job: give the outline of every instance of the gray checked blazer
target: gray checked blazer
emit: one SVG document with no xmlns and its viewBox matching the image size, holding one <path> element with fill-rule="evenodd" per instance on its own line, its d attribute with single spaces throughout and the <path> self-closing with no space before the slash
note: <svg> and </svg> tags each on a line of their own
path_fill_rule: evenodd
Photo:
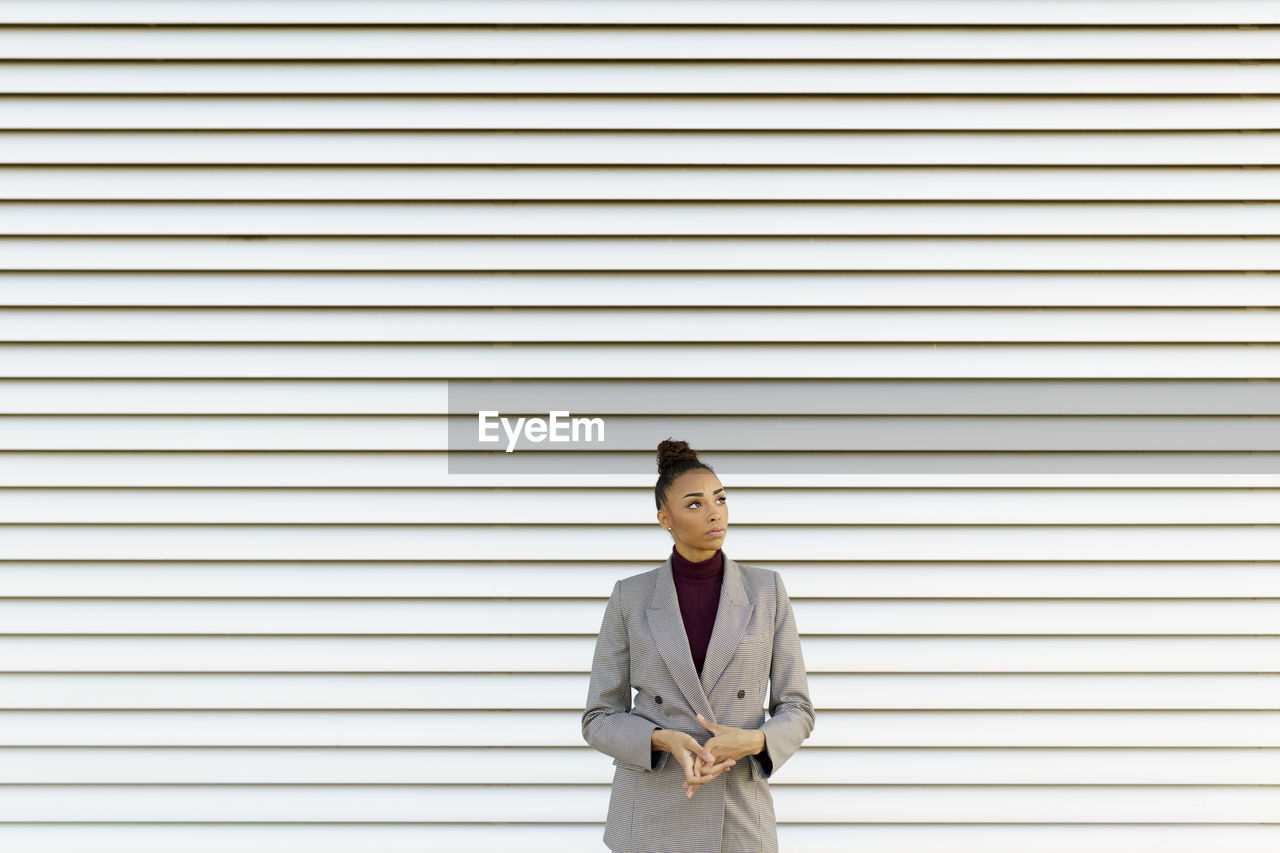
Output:
<svg viewBox="0 0 1280 853">
<path fill-rule="evenodd" d="M 799 638 L 788 594 L 778 572 L 735 562 L 724 553 L 721 596 L 701 676 L 695 669 L 678 602 L 670 556 L 661 567 L 617 581 L 607 604 L 596 646 L 581 729 L 587 744 L 614 759 L 615 770 L 603 840 L 610 849 L 619 853 L 778 853 L 775 816 L 768 780 L 811 733 L 815 720 Z M 697 712 L 716 723 L 764 731 L 768 763 L 756 755 L 741 760 L 686 799 L 683 769 L 670 753 L 651 749 L 651 732 L 662 727 L 686 732 L 703 745 L 714 735 L 697 720 Z M 766 696 L 770 717 L 764 717 Z"/>
</svg>

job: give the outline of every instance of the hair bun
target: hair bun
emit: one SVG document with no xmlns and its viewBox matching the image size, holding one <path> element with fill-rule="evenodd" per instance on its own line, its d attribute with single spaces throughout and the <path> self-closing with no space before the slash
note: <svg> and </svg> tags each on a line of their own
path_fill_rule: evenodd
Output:
<svg viewBox="0 0 1280 853">
<path fill-rule="evenodd" d="M 674 480 L 686 472 L 693 470 L 704 469 L 711 474 L 715 473 L 711 466 L 701 461 L 695 451 L 684 441 L 679 441 L 669 438 L 660 442 L 657 449 L 658 478 L 655 487 L 655 507 L 659 510 L 663 510 L 667 500 L 667 494 Z"/>
<path fill-rule="evenodd" d="M 687 460 L 692 461 L 698 461 L 697 453 L 690 447 L 687 442 L 668 439 L 659 443 L 657 450 L 657 464 L 659 472 L 678 462 Z"/>
</svg>

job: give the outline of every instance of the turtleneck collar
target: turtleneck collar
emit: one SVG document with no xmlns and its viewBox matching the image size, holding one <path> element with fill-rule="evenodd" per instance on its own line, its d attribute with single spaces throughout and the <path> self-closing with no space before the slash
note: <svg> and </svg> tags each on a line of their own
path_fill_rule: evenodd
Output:
<svg viewBox="0 0 1280 853">
<path fill-rule="evenodd" d="M 687 580 L 700 581 L 710 581 L 720 578 L 723 568 L 723 556 L 722 549 L 718 549 L 713 555 L 705 560 L 696 562 L 690 561 L 683 557 L 673 545 L 671 557 L 673 574 Z"/>
</svg>

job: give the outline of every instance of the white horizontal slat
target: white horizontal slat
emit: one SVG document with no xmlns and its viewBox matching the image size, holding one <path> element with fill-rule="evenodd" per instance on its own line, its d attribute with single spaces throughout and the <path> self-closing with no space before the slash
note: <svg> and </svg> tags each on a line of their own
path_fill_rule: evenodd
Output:
<svg viewBox="0 0 1280 853">
<path fill-rule="evenodd" d="M 519 641 L 520 654 L 514 655 L 509 637 L 431 635 L 404 637 L 234 637 L 168 636 L 158 643 L 151 637 L 103 636 L 0 636 L 0 668 L 7 672 L 216 672 L 383 672 L 428 670 L 441 673 L 587 672 L 596 639 L 590 636 L 524 636 Z M 855 637 L 818 635 L 804 639 L 806 669 L 808 673 L 873 672 L 1146 672 L 1265 672 L 1275 668 L 1280 637 L 1018 637 L 1014 643 L 1003 637 Z M 86 591 L 68 588 L 64 594 L 89 595 Z M 378 589 L 365 589 L 364 595 L 378 594 Z"/>
<path fill-rule="evenodd" d="M 57 849 L 59 853 L 167 853 L 179 849 L 191 853 L 224 853 L 227 849 L 270 850 L 274 853 L 345 853 L 363 846 L 375 847 L 382 853 L 420 853 L 425 849 L 470 850 L 505 850 L 518 848 L 527 853 L 563 853 L 567 850 L 592 850 L 600 847 L 603 824 L 587 822 L 570 824 L 490 823 L 456 824 L 416 823 L 166 823 L 50 823 L 0 824 L 0 844 L 12 849 Z M 886 853 L 931 853 L 958 842 L 989 853 L 1078 853 L 1081 849 L 1104 850 L 1109 846 L 1130 853 L 1200 853 L 1211 848 L 1217 853 L 1272 853 L 1280 840 L 1280 828 L 1262 824 L 1181 824 L 1171 833 L 1169 824 L 971 824 L 937 823 L 791 824 L 783 816 L 776 830 L 781 847 L 791 853 L 827 853 L 852 845 L 854 849 L 872 849 Z"/>
<path fill-rule="evenodd" d="M 653 378 L 655 358 L 675 363 L 698 363 L 700 379 L 904 378 L 1161 379 L 1249 379 L 1280 375 L 1280 348 L 1247 344 L 1161 344 L 1146 346 L 1091 344 L 990 345 L 986 344 L 795 344 L 715 343 L 712 359 L 706 345 L 674 342 L 662 344 L 357 344 L 342 346 L 315 344 L 82 344 L 0 344 L 0 377 L 22 377 L 317 378 L 548 378 Z M 826 465 L 810 473 L 830 472 Z"/>
<path fill-rule="evenodd" d="M 284 28 L 266 26 L 193 27 L 108 26 L 17 27 L 0 29 L 0 60 L 200 59 L 351 60 L 426 59 L 605 59 L 737 59 L 757 61 L 782 59 L 979 60 L 1139 60 L 1272 59 L 1280 57 L 1280 31 L 1255 26 L 1070 28 L 1010 27 L 968 28 L 881 26 L 863 28 L 808 26 L 765 27 L 659 26 L 629 28 L 605 26 L 389 26 L 346 28 L 301 25 Z"/>
<path fill-rule="evenodd" d="M 774 464 L 786 458 L 786 473 L 758 473 L 760 453 L 716 453 L 713 464 L 737 487 L 811 488 L 956 487 L 1223 488 L 1280 486 L 1280 454 L 1266 451 L 1078 452 L 981 451 L 902 453 L 878 451 L 871 453 L 822 452 L 769 457 Z M 0 451 L 0 482 L 5 486 L 36 487 L 68 486 L 77 487 L 414 487 L 468 486 L 485 487 L 652 487 L 653 473 L 604 473 L 596 469 L 550 473 L 519 469 L 490 474 L 450 473 L 448 452 L 248 451 L 79 451 Z M 652 452 L 605 453 L 607 464 L 640 472 L 652 459 Z"/>
<path fill-rule="evenodd" d="M 1269 383 L 1256 381 L 1182 380 L 1155 385 L 1137 380 L 1006 381 L 1002 380 L 814 380 L 789 382 L 723 379 L 711 384 L 698 379 L 574 380 L 541 379 L 513 387 L 509 383 L 477 382 L 464 387 L 464 398 L 454 397 L 452 415 L 461 417 L 486 389 L 502 392 L 501 402 L 506 412 L 545 413 L 543 394 L 555 394 L 556 403 L 574 411 L 625 418 L 637 416 L 637 401 L 648 396 L 661 399 L 661 411 L 670 416 L 749 415 L 761 416 L 888 415 L 1253 415 L 1280 414 L 1280 397 Z M 180 414 L 449 415 L 451 384 L 440 380 L 262 379 L 258 380 L 104 379 L 74 380 L 0 379 L 0 412 L 7 414 Z M 713 405 L 707 404 L 709 390 L 725 391 Z"/>
<path fill-rule="evenodd" d="M 654 529 L 607 526 L 574 529 L 570 540 L 559 527 L 488 525 L 449 526 L 423 525 L 161 525 L 148 528 L 130 525 L 14 525 L 6 526 L 5 560 L 211 560 L 416 560 L 429 559 L 472 560 L 555 559 L 610 560 L 653 553 L 656 545 L 664 551 L 669 542 Z M 924 560 L 1273 560 L 1280 556 L 1280 532 L 1263 525 L 1126 526 L 986 525 L 980 527 L 934 526 L 913 528 L 906 537 L 899 525 L 858 527 L 810 526 L 776 527 L 754 533 L 751 527 L 738 534 L 743 560 L 811 559 Z M 548 607 L 522 615 L 537 624 L 556 619 Z M 582 623 L 598 631 L 598 612 Z M 480 612 L 502 610 L 498 603 L 478 606 Z M 451 617 L 439 630 L 450 632 Z"/>
<path fill-rule="evenodd" d="M 127 412 L 133 415 L 152 414 L 246 414 L 445 415 L 449 413 L 448 382 L 440 380 L 183 380 L 77 380 L 49 381 L 0 379 L 0 414 L 105 414 Z M 679 404 L 671 409 L 694 410 Z"/>
<path fill-rule="evenodd" d="M 638 452 L 649 449 L 664 423 L 674 423 L 704 447 L 716 442 L 721 452 L 772 453 L 776 463 L 796 455 L 787 451 L 769 451 L 770 438 L 783 432 L 809 452 L 1020 452 L 1113 451 L 1148 452 L 1277 451 L 1275 416 L 1095 416 L 965 416 L 844 418 L 833 427 L 830 418 L 798 418 L 787 424 L 782 417 L 764 417 L 738 425 L 733 417 L 644 415 L 614 418 L 594 451 L 586 440 L 570 446 L 567 419 L 581 413 L 559 416 L 563 446 L 510 439 L 506 427 L 490 420 L 490 440 L 482 444 L 476 438 L 476 415 L 458 414 L 458 433 L 450 439 L 446 416 L 137 415 L 65 416 L 12 415 L 0 419 L 0 450 L 122 450 L 141 451 L 186 450 L 338 450 L 342 451 L 423 450 L 500 454 L 489 470 L 519 473 L 517 458 L 546 472 L 554 459 L 578 452 Z"/>
<path fill-rule="evenodd" d="M 1061 233 L 1275 233 L 1280 168 L 1077 168 L 703 167 L 359 167 L 62 167 L 0 167 L 0 198 L 0 219 L 5 233 L 190 233 L 231 228 L 233 233 L 287 234 L 323 230 L 332 233 L 627 233 L 633 227 L 648 233 L 837 233 L 852 227 L 871 233 L 894 233 L 905 225 L 925 233 L 955 233 L 956 217 L 974 222 L 970 234 L 982 234 L 996 222 L 1016 233 L 1035 233 L 1036 228 L 1064 229 Z M 262 200 L 271 204 L 232 204 L 241 200 Z M 1038 204 L 983 204 L 1021 201 Z"/>
<path fill-rule="evenodd" d="M 107 415 L 95 417 L 11 416 L 0 419 L 0 449 L 72 449 L 124 449 L 157 451 L 167 449 L 290 449 L 327 450 L 429 449 L 445 451 L 448 447 L 447 423 L 443 416 L 412 417 L 346 416 L 212 416 L 184 417 Z"/>
<path fill-rule="evenodd" d="M 338 236 L 429 235 L 720 235 L 738 237 L 753 235 L 1052 235 L 1248 235 L 1271 236 L 1280 231 L 1280 202 L 1038 202 L 996 201 L 987 203 L 900 201 L 886 202 L 798 201 L 712 201 L 450 202 L 307 202 L 279 201 L 241 203 L 230 201 L 155 202 L 0 202 L 0 226 L 7 235 L 331 235 Z M 745 196 L 755 192 L 743 186 L 735 194 Z M 1053 193 L 1027 188 L 1024 195 Z M 1116 192 L 1142 194 L 1136 186 Z M 567 188 L 564 195 L 590 195 Z M 1280 194 L 1278 180 L 1271 194 Z"/>
<path fill-rule="evenodd" d="M 116 238 L 104 237 L 0 237 L 0 255 L 11 270 L 303 270 L 643 270 L 1093 270 L 1248 271 L 1280 268 L 1280 237 L 1170 237 L 616 237 L 224 237 Z"/>
<path fill-rule="evenodd" d="M 141 306 L 474 306 L 625 306 L 650 304 L 655 289 L 679 291 L 685 307 L 720 304 L 722 291 L 732 289 L 734 306 L 916 306 L 920 307 L 973 306 L 1259 307 L 1280 305 L 1280 276 L 1260 271 L 1236 272 L 979 272 L 674 272 L 670 271 L 632 272 L 339 272 L 268 273 L 252 272 L 0 272 L 0 304 L 8 306 L 136 305 Z M 680 386 L 672 379 L 663 379 L 667 395 Z M 359 384 L 373 394 L 380 385 L 365 380 Z M 296 385 L 289 397 L 306 393 Z M 216 388 L 218 384 L 205 381 L 200 388 Z M 10 391 L 0 396 L 2 407 Z"/>
<path fill-rule="evenodd" d="M 1135 380 L 1006 381 L 1000 380 L 817 380 L 786 382 L 721 379 L 714 383 L 693 379 L 610 380 L 606 381 L 542 379 L 513 387 L 508 383 L 477 382 L 466 387 L 467 394 L 480 395 L 486 388 L 501 392 L 500 403 L 507 413 L 545 414 L 545 395 L 555 394 L 555 404 L 571 411 L 623 419 L 637 415 L 639 399 L 661 399 L 661 412 L 669 416 L 748 415 L 760 416 L 906 415 L 1269 415 L 1280 414 L 1280 387 L 1257 381 L 1182 380 L 1156 384 Z M 450 415 L 450 384 L 440 380 L 261 379 L 257 380 L 109 379 L 64 380 L 0 379 L 0 413 L 12 415 L 175 414 Z M 460 417 L 466 400 L 454 397 L 453 414 Z M 708 391 L 723 391 L 710 405 Z"/>
<path fill-rule="evenodd" d="M 603 826 L 586 822 L 578 824 L 538 824 L 332 823 L 239 823 L 101 822 L 0 824 L 0 844 L 8 849 L 53 850 L 63 853 L 169 853 L 177 848 L 190 853 L 223 853 L 228 849 L 272 851 L 276 853 L 346 853 L 354 848 L 370 844 L 383 853 L 416 853 L 439 846 L 457 850 L 498 850 L 517 846 L 528 853 L 562 853 L 567 849 L 589 849 L 600 840 Z M 1255 827 L 1220 827 L 1217 850 L 1223 853 L 1259 853 L 1270 840 Z M 795 850 L 796 830 L 810 852 L 830 843 L 833 837 L 847 837 L 850 828 L 833 825 L 804 825 L 793 827 L 783 824 L 777 834 Z M 1157 843 L 1168 827 L 1125 827 L 1116 831 L 1136 853 L 1155 849 L 1139 845 Z M 1023 843 L 1041 833 L 1030 824 L 1002 837 L 1001 844 L 1012 839 Z M 1164 845 L 1159 853 L 1191 853 L 1191 849 Z M 1041 846 L 1045 853 L 1066 853 L 1065 848 Z M 1204 837 L 1190 825 L 1192 842 Z M 1006 848 L 987 845 L 993 853 L 1001 853 Z M 1187 839 L 1180 828 L 1179 842 Z"/>
<path fill-rule="evenodd" d="M 299 821 L 384 822 L 539 822 L 562 823 L 595 821 L 608 810 L 609 788 L 603 785 L 496 785 L 492 786 L 354 785 L 259 786 L 230 784 L 205 786 L 100 786 L 72 785 L 13 787 L 0 802 L 0 821 L 96 821 L 119 822 L 160 821 L 295 822 Z M 896 786 L 848 788 L 844 786 L 780 786 L 773 794 L 777 812 L 796 822 L 855 823 L 859 822 L 1052 823 L 1262 823 L 1273 819 L 1280 804 L 1280 788 L 1269 786 Z"/>
<path fill-rule="evenodd" d="M 297 784 L 323 779 L 332 784 L 609 784 L 615 769 L 605 756 L 588 748 L 473 748 L 465 747 L 377 749 L 354 747 L 320 748 L 115 748 L 0 748 L 0 784 Z M 1273 785 L 1280 781 L 1280 749 L 1092 749 L 826 749 L 806 746 L 787 762 L 770 785 L 839 784 L 1132 784 Z"/>
<path fill-rule="evenodd" d="M 1025 96 L 1011 97 L 921 96 L 897 99 L 880 96 L 676 96 L 431 95 L 235 96 L 131 96 L 127 97 L 3 95 L 0 130 L 25 129 L 186 129 L 221 130 L 411 129 L 706 130 L 1093 130 L 1272 130 L 1280 128 L 1280 97 L 1259 95 L 1225 96 L 1084 96 L 1076 98 Z M 1280 57 L 1280 30 L 1273 35 Z"/>
<path fill-rule="evenodd" d="M 365 561 L 281 562 L 153 561 L 112 565 L 109 572 L 98 562 L 0 562 L 0 592 L 5 597 L 290 598 L 304 588 L 308 598 L 491 598 L 496 588 L 509 598 L 585 599 L 596 603 L 601 612 L 613 581 L 657 567 L 666 556 L 661 545 L 655 545 L 651 559 L 568 562 L 556 560 L 491 564 L 442 560 L 390 564 Z M 742 558 L 744 562 L 781 573 L 792 597 L 810 599 L 1066 598 L 1150 598 L 1157 590 L 1161 599 L 1198 598 L 1280 598 L 1280 574 L 1271 562 L 1088 562 L 955 562 L 944 559 L 922 564 L 870 561 L 809 563 Z M 879 655 L 859 657 L 861 668 L 893 667 L 903 653 L 928 653 L 942 665 L 987 640 L 875 639 L 861 636 L 858 643 L 878 643 Z M 470 635 L 439 640 L 466 645 L 477 662 L 489 659 L 491 643 L 501 656 L 510 653 L 506 641 Z M 1198 671 L 1246 661 L 1248 654 L 1237 640 L 1220 640 L 1238 651 L 1195 667 Z M 1139 652 L 1112 650 L 1108 640 L 1089 641 L 1088 649 L 1107 648 L 1107 660 L 1120 664 Z M 1163 638 L 1153 648 L 1182 642 L 1190 659 L 1207 640 Z M 1046 667 L 1059 660 L 1054 639 L 1037 640 Z M 555 648 L 577 648 L 575 639 L 539 638 Z M 439 668 L 465 669 L 469 658 L 435 662 Z M 165 655 L 170 648 L 140 641 L 147 655 Z M 24 669 L 35 659 L 17 655 L 5 669 Z M 1082 639 L 1074 638 L 1063 648 L 1072 654 L 1083 653 Z M 997 654 L 983 657 L 983 666 L 1000 667 L 1005 663 Z M 60 638 L 56 647 L 80 650 L 77 639 Z M 806 655 L 811 643 L 850 642 L 814 636 L 805 640 Z M 350 662 L 353 670 L 390 655 Z M 1149 648 L 1126 638 L 1124 650 Z M 93 648 L 113 648 L 104 638 L 95 638 Z M 275 652 L 265 649 L 252 658 L 266 661 Z M 265 641 L 270 650 L 284 639 Z M 300 650 L 290 660 L 307 660 Z M 1246 647 L 1271 641 L 1249 640 Z M 428 637 L 406 642 L 436 642 Z M 9 637 L 0 644 L 23 642 Z"/>
<path fill-rule="evenodd" d="M 912 309 L 800 308 L 777 311 L 733 307 L 681 308 L 682 325 L 669 324 L 670 307 L 576 309 L 572 308 L 374 308 L 340 311 L 322 308 L 259 309 L 249 308 L 86 308 L 73 310 L 34 308 L 0 309 L 0 341 L 107 341 L 408 342 L 437 343 L 498 341 L 559 343 L 613 341 L 620 343 L 680 342 L 689 340 L 689 327 L 721 328 L 715 339 L 772 343 L 823 342 L 1039 342 L 1108 343 L 1118 341 L 1162 343 L 1280 342 L 1280 311 L 1236 309 L 1179 310 L 1038 308 Z"/>
<path fill-rule="evenodd" d="M 0 93 L 13 94 L 389 94 L 489 93 L 636 94 L 823 94 L 857 93 L 910 94 L 1242 94 L 1274 94 L 1280 92 L 1280 67 L 1263 63 L 1163 62 L 1126 63 L 1086 62 L 985 63 L 920 61 L 909 64 L 866 62 L 601 62 L 514 61 L 502 62 L 293 62 L 285 64 L 257 61 L 170 64 L 89 61 L 62 65 L 33 62 L 5 62 L 6 76 L 0 78 Z"/>
<path fill-rule="evenodd" d="M 603 606 L 591 600 L 543 600 L 534 608 L 524 600 L 371 599 L 332 602 L 324 599 L 255 600 L 145 599 L 110 598 L 78 600 L 0 600 L 0 625 L 11 634 L 250 634 L 273 635 L 307 634 L 514 635 L 538 634 L 594 636 L 599 631 Z M 1272 600 L 973 600 L 817 600 L 796 598 L 793 602 L 800 635 L 839 635 L 936 636 L 949 634 L 1010 635 L 1070 634 L 1079 636 L 1172 634 L 1271 635 L 1280 616 L 1280 601 Z M 99 559 L 117 559 L 109 550 L 99 548 Z M 198 546 L 200 538 L 190 534 L 186 541 Z"/>
<path fill-rule="evenodd" d="M 115 673 L 0 673 L 0 708 L 241 709 L 361 708 L 378 710 L 547 709 L 581 708 L 586 689 L 586 673 L 560 674 L 506 673 L 499 678 L 487 673 L 334 673 Z M 807 679 L 820 707 L 853 710 L 1236 710 L 1280 710 L 1280 674 L 927 674 L 917 673 L 861 675 L 810 673 Z M 730 680 L 733 687 L 751 682 Z"/>
<path fill-rule="evenodd" d="M 112 710 L 0 710 L 0 745 L 15 746 L 388 747 L 585 747 L 580 731 L 581 708 L 553 711 L 511 710 L 420 711 L 400 710 L 138 710 L 125 714 Z M 818 707 L 821 719 L 800 753 L 827 747 L 1000 747 L 1118 747 L 1122 748 L 1219 747 L 1273 748 L 1280 745 L 1280 712 L 1263 710 L 1216 711 L 1082 710 L 993 711 L 925 710 L 848 711 Z"/>
<path fill-rule="evenodd" d="M 506 524 L 565 525 L 565 503 L 590 500 L 592 511 L 590 518 L 574 518 L 572 524 L 649 527 L 658 523 L 645 507 L 652 492 L 619 489 L 525 488 L 509 491 L 458 486 L 438 489 L 216 489 L 83 490 L 79 489 L 0 489 L 0 522 L 31 524 L 160 524 L 164 523 L 355 524 L 491 524 L 495 518 Z M 734 527 L 859 524 L 909 525 L 1252 524 L 1273 523 L 1280 509 L 1280 491 L 1251 489 L 954 489 L 931 491 L 915 489 L 867 489 L 739 490 L 729 485 L 726 493 Z"/>
<path fill-rule="evenodd" d="M 993 165 L 997 166 L 1096 165 L 1255 165 L 1280 163 L 1275 131 L 1252 129 L 1145 131 L 1139 133 L 1041 130 L 1034 133 L 901 132 L 890 129 L 873 132 L 789 130 L 786 134 L 746 131 L 528 131 L 404 130 L 395 132 L 352 130 L 337 132 L 319 130 L 235 131 L 184 129 L 181 134 L 156 131 L 69 131 L 11 130 L 0 134 L 0 163 L 35 164 L 268 164 L 470 164 L 706 164 Z M 1087 170 L 1075 174 L 1087 180 Z"/>
<path fill-rule="evenodd" d="M 486 387 L 502 391 L 501 403 L 508 412 L 532 413 L 544 404 L 544 394 L 554 394 L 556 404 L 572 411 L 625 418 L 636 416 L 638 399 L 661 399 L 661 411 L 669 416 L 748 415 L 761 416 L 884 415 L 1265 415 L 1280 414 L 1280 387 L 1257 381 L 1185 380 L 1154 384 L 1136 380 L 1005 381 L 1001 380 L 816 380 L 788 382 L 721 379 L 713 384 L 694 379 L 610 380 L 606 381 L 542 379 L 514 388 L 508 383 L 474 383 L 468 393 L 480 394 Z M 201 379 L 94 379 L 78 380 L 0 379 L 0 414 L 167 414 L 450 415 L 450 383 L 439 380 L 387 379 L 260 379 L 256 381 Z M 707 403 L 710 390 L 724 391 L 712 405 Z M 454 398 L 454 415 L 465 411 Z"/>
<path fill-rule="evenodd" d="M 1280 14 L 1269 0 L 1111 0 L 1102 3 L 1077 0 L 969 0 L 963 4 L 938 0 L 793 0 L 784 4 L 771 0 L 538 0 L 471 0 L 464 4 L 442 0 L 363 0 L 358 4 L 336 0 L 310 0 L 304 3 L 281 0 L 225 0 L 216 4 L 191 0 L 117 0 L 108 5 L 90 0 L 6 0 L 0 4 L 0 21 L 10 24 L 129 24 L 449 24 L 472 23 L 521 24 L 810 24 L 1112 24 L 1255 24 L 1280 22 Z"/>
</svg>

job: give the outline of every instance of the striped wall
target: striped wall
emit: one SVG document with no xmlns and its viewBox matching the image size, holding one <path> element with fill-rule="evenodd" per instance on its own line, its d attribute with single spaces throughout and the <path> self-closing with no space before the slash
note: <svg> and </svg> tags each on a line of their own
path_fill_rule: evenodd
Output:
<svg viewBox="0 0 1280 853">
<path fill-rule="evenodd" d="M 782 572 L 794 602 L 818 718 L 813 735 L 772 781 L 782 850 L 893 853 L 1262 853 L 1280 848 L 1280 537 L 1277 533 L 1280 214 L 1280 5 L 1273 2 L 998 0 L 259 2 L 0 2 L 0 849 L 20 851 L 599 851 L 613 767 L 578 731 L 595 635 L 613 580 L 657 566 L 671 547 L 651 511 L 653 447 L 670 434 L 702 450 L 734 497 L 726 554 Z M 554 381 L 615 398 L 597 410 L 618 432 L 597 459 L 638 473 L 450 474 L 449 381 Z"/>
</svg>

